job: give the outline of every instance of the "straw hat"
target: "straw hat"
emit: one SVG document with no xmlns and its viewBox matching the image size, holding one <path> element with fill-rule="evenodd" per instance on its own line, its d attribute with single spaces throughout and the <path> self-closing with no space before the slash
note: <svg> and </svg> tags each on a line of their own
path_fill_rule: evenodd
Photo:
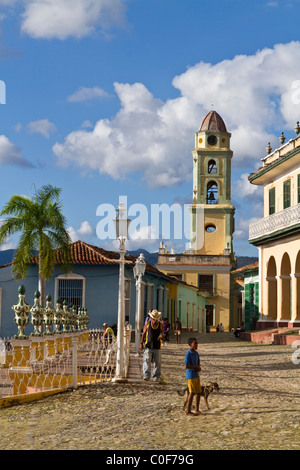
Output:
<svg viewBox="0 0 300 470">
<path fill-rule="evenodd" d="M 160 320 L 161 316 L 161 312 L 159 312 L 156 310 L 151 310 L 153 311 L 149 312 L 149 316 L 154 320 Z"/>
</svg>

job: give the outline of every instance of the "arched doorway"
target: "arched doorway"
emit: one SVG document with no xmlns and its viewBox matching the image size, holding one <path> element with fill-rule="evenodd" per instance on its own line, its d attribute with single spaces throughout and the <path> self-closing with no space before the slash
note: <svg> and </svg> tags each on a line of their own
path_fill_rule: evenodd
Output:
<svg viewBox="0 0 300 470">
<path fill-rule="evenodd" d="M 275 258 L 271 256 L 267 264 L 267 275 L 268 297 L 268 309 L 267 314 L 269 318 L 276 321 L 277 317 L 277 277 L 276 279 L 277 272 Z"/>
<path fill-rule="evenodd" d="M 291 267 L 290 258 L 288 253 L 284 253 L 281 263 L 281 270 L 280 274 L 281 284 L 281 316 L 280 320 L 291 320 L 292 316 L 291 307 L 292 303 L 291 302 L 292 287 L 291 286 Z"/>
<path fill-rule="evenodd" d="M 296 260 L 295 268 L 296 286 L 296 291 L 295 296 L 296 294 L 296 315 L 295 319 L 296 321 L 300 321 L 300 252 L 299 250 Z"/>
</svg>

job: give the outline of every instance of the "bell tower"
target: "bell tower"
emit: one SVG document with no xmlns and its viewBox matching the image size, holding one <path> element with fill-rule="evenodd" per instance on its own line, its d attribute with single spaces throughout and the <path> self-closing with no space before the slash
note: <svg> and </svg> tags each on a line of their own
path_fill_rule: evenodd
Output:
<svg viewBox="0 0 300 470">
<path fill-rule="evenodd" d="M 234 208 L 231 204 L 231 161 L 233 153 L 230 147 L 231 134 L 227 131 L 224 121 L 216 111 L 210 111 L 203 120 L 199 130 L 195 135 L 195 148 L 192 152 L 193 160 L 193 203 L 190 207 L 191 217 L 191 247 L 194 252 L 201 255 L 233 255 L 232 237 L 234 230 Z"/>
<path fill-rule="evenodd" d="M 226 331 L 230 331 L 232 327 L 236 325 L 236 285 L 230 271 L 236 267 L 236 261 L 233 249 L 234 216 L 235 210 L 231 203 L 231 162 L 233 153 L 230 147 L 231 134 L 227 131 L 224 121 L 216 111 L 210 111 L 203 120 L 199 130 L 195 134 L 195 147 L 192 152 L 193 162 L 193 201 L 189 208 L 191 216 L 191 230 L 190 249 L 183 253 L 174 255 L 167 252 L 166 247 L 160 248 L 157 268 L 166 273 L 175 275 L 188 284 L 198 289 L 198 295 L 205 300 L 205 312 L 202 316 L 205 327 L 214 329 L 222 323 Z M 196 307 L 192 308 L 193 301 L 189 299 L 179 299 L 182 309 L 186 307 L 186 312 L 177 312 L 185 329 L 194 330 L 201 321 L 197 317 Z"/>
</svg>

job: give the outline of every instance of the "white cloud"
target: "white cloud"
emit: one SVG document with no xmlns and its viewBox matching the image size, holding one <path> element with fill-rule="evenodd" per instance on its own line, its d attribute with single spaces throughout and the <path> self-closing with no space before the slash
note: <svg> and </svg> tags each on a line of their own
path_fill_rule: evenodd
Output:
<svg viewBox="0 0 300 470">
<path fill-rule="evenodd" d="M 21 123 L 17 123 L 14 127 L 14 129 L 16 132 L 20 132 L 22 128 L 22 124 Z"/>
<path fill-rule="evenodd" d="M 72 227 L 68 227 L 68 231 L 72 241 L 73 242 L 80 240 L 84 241 L 85 238 L 94 235 L 95 231 L 94 230 L 88 221 L 84 221 L 83 223 L 82 221 L 80 228 L 77 230 Z"/>
<path fill-rule="evenodd" d="M 233 189 L 233 194 L 234 194 L 239 198 L 247 197 L 251 198 L 258 193 L 259 193 L 259 197 L 262 198 L 262 188 L 259 186 L 250 183 L 248 179 L 249 174 L 248 173 L 245 173 L 241 174 L 239 179 L 235 182 Z"/>
<path fill-rule="evenodd" d="M 88 120 L 85 120 L 81 125 L 82 128 L 92 128 L 94 127 L 92 122 Z"/>
<path fill-rule="evenodd" d="M 26 167 L 31 168 L 32 166 L 22 155 L 21 149 L 13 144 L 5 135 L 0 135 L 0 166 L 5 165 L 11 165 L 18 166 L 26 168 Z"/>
<path fill-rule="evenodd" d="M 47 119 L 43 119 L 34 121 L 28 123 L 27 128 L 30 134 L 31 133 L 37 133 L 42 135 L 47 138 L 49 138 L 51 133 L 56 131 L 56 126 L 51 122 Z"/>
<path fill-rule="evenodd" d="M 102 98 L 109 96 L 105 91 L 98 87 L 86 88 L 87 87 L 82 87 L 74 93 L 68 97 L 68 101 L 71 102 L 81 102 Z"/>
<path fill-rule="evenodd" d="M 192 146 L 193 136 L 193 126 L 186 124 L 190 115 L 190 109 L 184 98 L 165 103 L 153 97 L 143 84 L 137 83 L 133 85 L 115 83 L 115 89 L 121 103 L 121 109 L 112 121 L 106 120 L 99 120 L 92 131 L 80 130 L 70 133 L 63 144 L 57 143 L 53 149 L 61 166 L 67 166 L 73 162 L 80 168 L 96 170 L 115 178 L 122 178 L 131 173 L 136 171 L 144 173 L 149 186 L 166 186 L 174 184 L 188 177 L 190 169 L 186 162 L 189 156 L 188 140 Z M 181 153 L 181 162 L 177 159 Z"/>
<path fill-rule="evenodd" d="M 63 40 L 70 37 L 81 38 L 89 35 L 100 29 L 104 32 L 108 30 L 113 26 L 121 26 L 125 24 L 125 6 L 123 0 L 23 0 L 25 10 L 22 15 L 22 32 L 34 38 L 52 39 L 57 38 Z"/>
<path fill-rule="evenodd" d="M 5 242 L 0 245 L 0 250 L 2 251 L 6 250 L 15 249 L 17 248 L 17 243 L 13 241 L 12 240 L 10 236 Z"/>
<path fill-rule="evenodd" d="M 194 146 L 194 132 L 198 130 L 203 117 L 213 107 L 222 116 L 226 124 L 228 131 L 232 133 L 233 165 L 248 169 L 261 164 L 260 160 L 266 153 L 265 149 L 269 140 L 273 149 L 279 146 L 278 138 L 282 130 L 293 129 L 300 116 L 300 107 L 295 98 L 295 84 L 300 77 L 300 42 L 293 42 L 286 44 L 278 44 L 272 49 L 264 49 L 251 56 L 242 55 L 213 65 L 202 61 L 173 79 L 173 85 L 180 91 L 180 97 L 164 102 L 155 98 L 142 83 L 128 84 L 115 83 L 115 89 L 120 101 L 120 109 L 113 119 L 100 119 L 93 129 L 77 130 L 67 135 L 63 143 L 56 143 L 53 149 L 60 165 L 66 167 L 75 165 L 81 169 L 97 171 L 115 178 L 123 178 L 135 172 L 141 173 L 150 187 L 171 186 L 191 179 L 192 169 L 191 151 Z M 271 127 L 275 128 L 278 135 L 271 131 Z"/>
<path fill-rule="evenodd" d="M 133 251 L 137 250 L 141 248 L 145 249 L 150 252 L 157 251 L 158 249 L 160 239 L 158 237 L 156 228 L 151 226 L 144 226 L 140 228 L 133 231 L 129 233 L 129 238 L 126 242 L 126 251 Z M 101 247 L 109 251 L 110 250 L 118 252 L 119 250 L 119 241 L 115 239 L 113 240 L 107 239 L 109 240 L 101 240 Z"/>
<path fill-rule="evenodd" d="M 251 223 L 256 221 L 259 217 L 253 217 L 248 219 L 244 219 L 240 217 L 237 220 L 237 226 L 233 236 L 234 240 L 234 241 L 239 240 L 248 240 L 249 236 L 249 226 Z"/>
<path fill-rule="evenodd" d="M 15 6 L 15 4 L 19 2 L 19 0 L 0 0 L 0 6 L 6 6 L 10 7 Z"/>
</svg>

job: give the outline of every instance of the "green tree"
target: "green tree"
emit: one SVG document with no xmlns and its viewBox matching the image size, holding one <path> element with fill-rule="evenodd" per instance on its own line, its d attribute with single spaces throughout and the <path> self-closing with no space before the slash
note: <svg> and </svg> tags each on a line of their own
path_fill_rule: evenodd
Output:
<svg viewBox="0 0 300 470">
<path fill-rule="evenodd" d="M 41 294 L 42 305 L 45 306 L 45 300 L 46 294 L 45 290 L 46 282 L 52 275 L 57 261 L 60 265 L 64 273 L 70 271 L 70 251 L 71 239 L 66 228 L 66 219 L 62 213 L 62 202 L 59 200 L 61 189 L 48 185 L 44 185 L 40 189 L 35 191 L 35 196 L 32 198 L 20 195 L 13 195 L 0 213 L 0 217 L 6 216 L 0 228 L 0 244 L 13 234 L 20 232 L 19 242 L 14 255 L 12 271 L 15 278 L 17 279 L 26 277 L 29 265 L 31 265 L 34 257 L 38 265 L 39 271 L 39 290 Z"/>
</svg>

